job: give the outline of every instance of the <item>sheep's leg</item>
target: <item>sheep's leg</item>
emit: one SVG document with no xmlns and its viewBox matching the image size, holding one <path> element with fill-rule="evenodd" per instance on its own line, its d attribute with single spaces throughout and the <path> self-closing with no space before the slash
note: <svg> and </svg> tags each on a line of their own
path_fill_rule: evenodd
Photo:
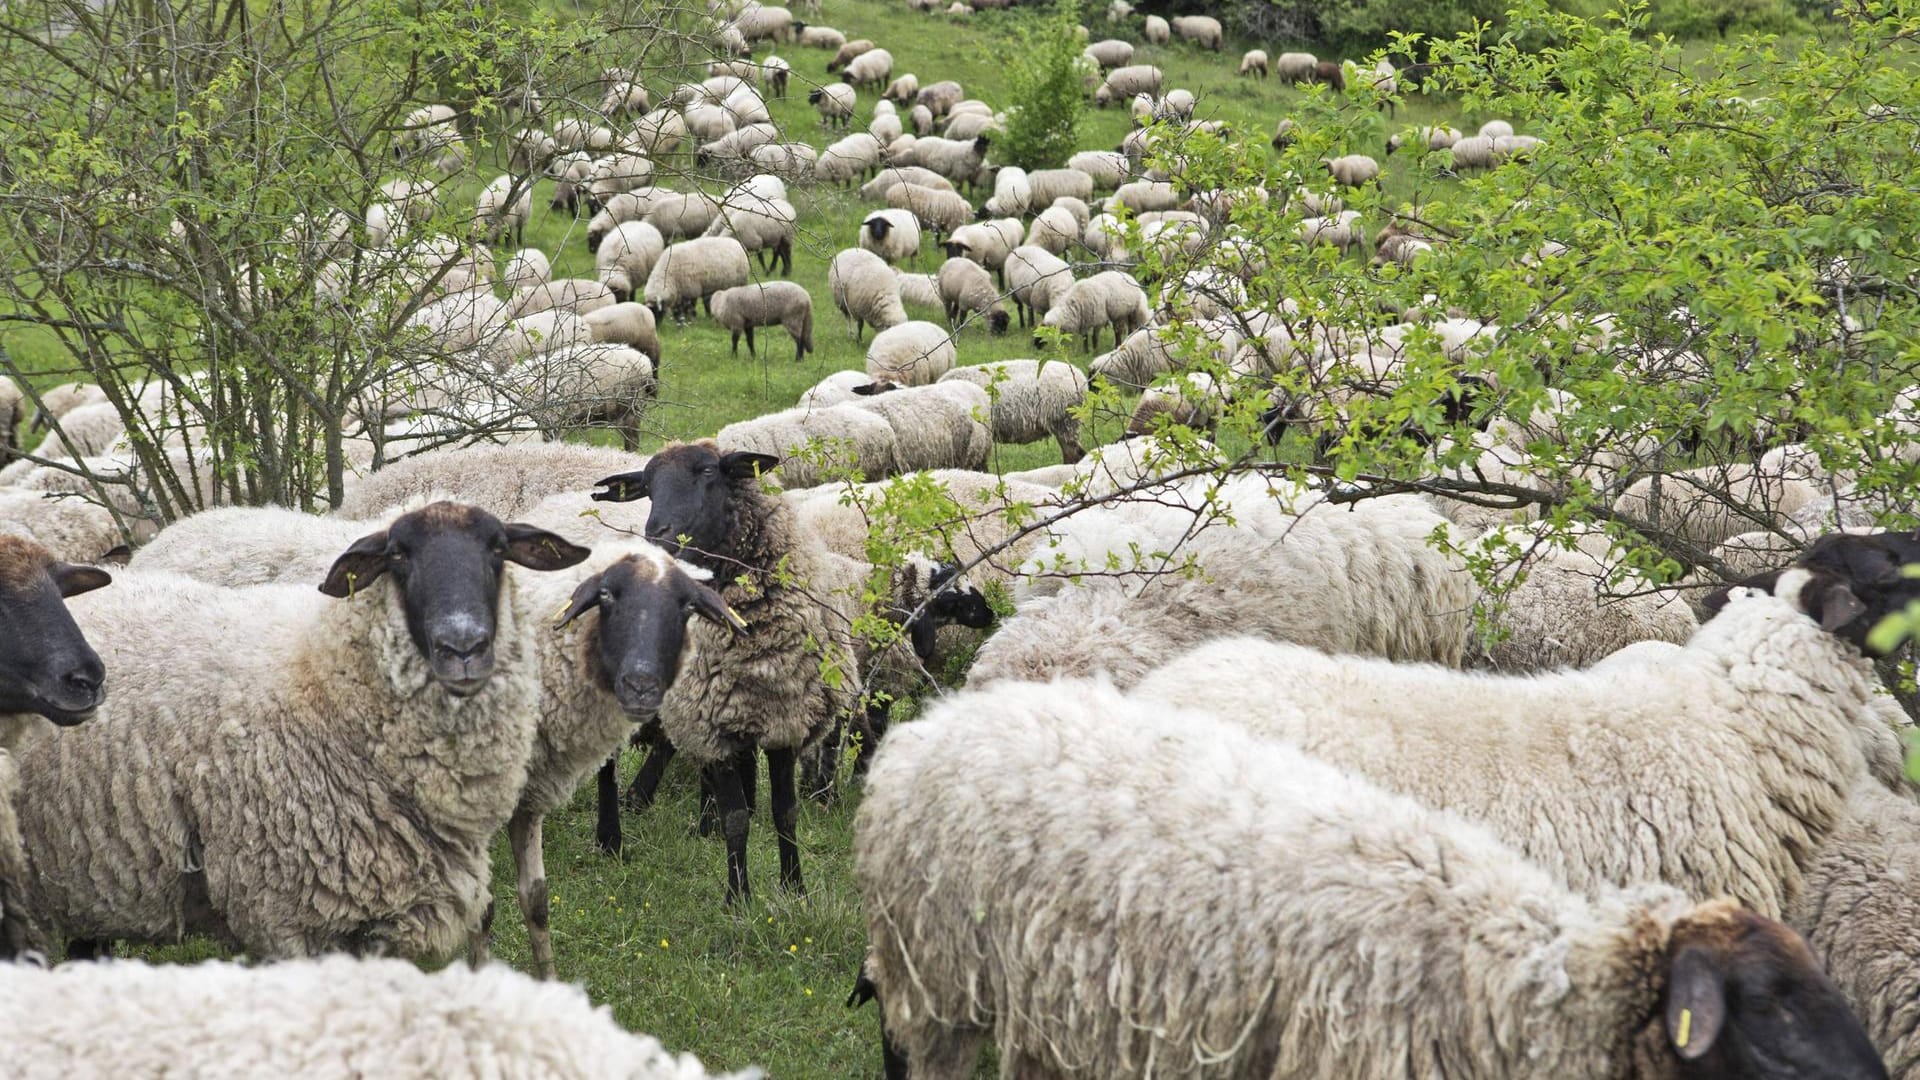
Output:
<svg viewBox="0 0 1920 1080">
<path fill-rule="evenodd" d="M 643 812 L 653 804 L 657 790 L 666 769 L 677 752 L 670 742 L 661 739 L 653 743 L 652 749 L 621 801 L 627 808 L 637 812 Z"/>
<path fill-rule="evenodd" d="M 518 899 L 526 928 L 536 976 L 550 980 L 557 976 L 553 954 L 549 923 L 550 916 L 549 891 L 544 868 L 543 845 L 543 815 L 521 807 L 516 810 L 508 825 L 509 837 L 515 863 Z"/>
<path fill-rule="evenodd" d="M 753 326 L 750 325 L 745 328 L 745 335 L 750 358 L 757 360 L 757 354 Z"/>
<path fill-rule="evenodd" d="M 750 819 L 741 777 L 735 759 L 724 759 L 707 767 L 706 771 L 718 801 L 727 848 L 727 883 L 726 902 L 729 906 L 750 900 L 750 888 L 747 876 L 746 859 Z"/>
<path fill-rule="evenodd" d="M 741 786 L 747 810 L 751 814 L 757 807 L 758 749 L 749 746 L 735 755 L 734 764 L 741 777 Z"/>
<path fill-rule="evenodd" d="M 806 796 L 823 805 L 830 805 L 833 796 L 844 735 L 844 722 L 837 717 L 823 739 L 806 758 L 801 771 L 801 780 Z"/>
<path fill-rule="evenodd" d="M 471 968 L 477 970 L 485 966 L 491 960 L 491 928 L 496 913 L 495 902 L 490 899 L 483 912 L 478 927 L 470 929 L 468 937 L 468 960 Z"/>
<path fill-rule="evenodd" d="M 730 332 L 730 358 L 737 360 L 738 349 L 741 337 L 741 331 L 735 330 Z"/>
<path fill-rule="evenodd" d="M 615 856 L 620 852 L 623 842 L 617 774 L 618 751 L 601 765 L 597 775 L 597 817 L 595 833 L 596 844 L 601 851 Z"/>
<path fill-rule="evenodd" d="M 797 839 L 798 800 L 795 782 L 795 752 L 792 748 L 767 750 L 773 820 L 777 840 L 782 886 L 794 895 L 805 896 L 805 889 L 802 877 Z"/>
</svg>

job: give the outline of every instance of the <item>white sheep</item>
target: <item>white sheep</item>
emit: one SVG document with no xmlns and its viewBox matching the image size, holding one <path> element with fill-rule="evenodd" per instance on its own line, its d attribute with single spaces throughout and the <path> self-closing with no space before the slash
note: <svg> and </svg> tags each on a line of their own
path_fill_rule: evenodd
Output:
<svg viewBox="0 0 1920 1080">
<path fill-rule="evenodd" d="M 1063 168 L 1031 171 L 1028 175 L 1031 206 L 1044 208 L 1053 206 L 1059 198 L 1070 197 L 1085 201 L 1092 198 L 1096 185 L 1093 177 L 1077 169 Z"/>
<path fill-rule="evenodd" d="M 596 273 L 600 281 L 608 287 L 619 303 L 632 300 L 636 282 L 644 287 L 666 247 L 666 241 L 657 228 L 646 221 L 634 220 L 619 223 L 606 233 L 594 254 Z"/>
<path fill-rule="evenodd" d="M 824 126 L 845 128 L 850 126 L 856 108 L 857 94 L 854 88 L 846 83 L 835 83 L 822 87 L 818 87 L 809 92 L 808 101 L 814 105 Z"/>
<path fill-rule="evenodd" d="M 1216 19 L 1209 16 L 1177 16 L 1171 20 L 1171 30 L 1184 40 L 1192 42 L 1204 48 L 1218 52 L 1222 47 L 1224 35 L 1221 23 Z"/>
<path fill-rule="evenodd" d="M 1263 79 L 1269 75 L 1269 60 L 1268 55 L 1264 50 L 1254 49 L 1243 54 L 1237 74 L 1244 76 L 1250 74 Z"/>
<path fill-rule="evenodd" d="M 937 324 L 920 321 L 908 321 L 878 332 L 867 350 L 866 370 L 875 382 L 888 382 L 904 386 L 917 386 L 932 383 L 952 369 L 956 353 L 951 333 Z"/>
<path fill-rule="evenodd" d="M 521 248 L 510 257 L 501 275 L 501 283 L 507 288 L 516 292 L 521 289 L 546 282 L 552 279 L 551 263 L 545 253 L 536 248 Z"/>
<path fill-rule="evenodd" d="M 1041 361 L 1028 359 L 953 368 L 940 378 L 941 382 L 964 381 L 984 388 L 990 400 L 990 421 L 995 442 L 1026 444 L 1053 437 L 1061 449 L 1063 463 L 1077 463 L 1084 454 L 1076 410 L 1084 402 L 1088 389 L 1087 377 L 1076 367 L 1061 361 Z"/>
<path fill-rule="evenodd" d="M 859 247 L 878 255 L 889 264 L 916 261 L 919 252 L 921 230 L 918 220 L 912 212 L 904 209 L 890 209 L 871 213 L 860 226 Z"/>
<path fill-rule="evenodd" d="M 1343 186 L 1356 187 L 1369 183 L 1377 182 L 1381 171 L 1379 162 L 1369 156 L 1361 154 L 1348 154 L 1340 157 L 1322 160 L 1322 164 L 1334 180 Z"/>
<path fill-rule="evenodd" d="M 847 184 L 861 179 L 880 165 L 882 156 L 882 143 L 872 133 L 856 131 L 831 144 L 821 151 L 814 167 L 815 179 L 823 183 Z"/>
<path fill-rule="evenodd" d="M 1082 54 L 1100 68 L 1108 69 L 1126 66 L 1131 62 L 1135 50 L 1131 43 L 1115 39 L 1106 39 L 1086 46 Z"/>
<path fill-rule="evenodd" d="M 984 470 L 993 445 L 992 431 L 987 421 L 991 405 L 985 391 L 969 383 L 944 381 L 929 385 L 899 388 L 888 384 L 870 384 L 855 390 L 851 405 L 883 417 L 895 433 L 895 468 L 901 472 L 945 469 Z"/>
<path fill-rule="evenodd" d="M 1447 150 L 1451 168 L 1455 171 L 1491 168 L 1495 163 L 1493 137 L 1477 135 L 1458 139 Z"/>
<path fill-rule="evenodd" d="M 1026 170 L 1016 166 L 999 167 L 995 175 L 993 193 L 983 205 L 988 214 L 995 216 L 1016 217 L 1024 216 L 1031 206 L 1032 188 Z"/>
<path fill-rule="evenodd" d="M 1037 322 L 1051 306 L 1053 297 L 1063 294 L 1074 282 L 1070 266 L 1045 246 L 1028 244 L 1010 251 L 1004 269 L 1004 277 L 1008 293 L 1014 301 L 1021 325 L 1026 326 Z"/>
<path fill-rule="evenodd" d="M 614 449 L 576 444 L 554 443 L 523 446 L 476 446 L 435 450 L 405 459 L 349 483 L 345 496 L 333 516 L 358 521 L 387 517 L 406 504 L 437 493 L 460 492 L 462 500 L 504 519 L 519 519 L 557 492 L 585 490 L 599 477 L 644 466 L 645 459 Z M 207 536 L 216 537 L 218 526 L 209 523 Z M 189 519 L 169 528 L 177 532 Z"/>
<path fill-rule="evenodd" d="M 989 1038 L 1007 1075 L 1290 1077 L 1442 1076 L 1544 1080 L 1559 1077 L 1684 1076 L 1702 1054 L 1751 1054 L 1782 1063 L 1777 1076 L 1808 1070 L 1865 1078 L 1885 1075 L 1860 1025 L 1793 931 L 1720 899 L 1697 904 L 1674 888 L 1647 884 L 1590 897 L 1572 891 L 1476 825 L 1401 797 L 1197 709 L 1127 699 L 1101 683 L 1063 682 L 957 695 L 889 734 L 870 771 L 855 825 L 855 865 L 870 946 L 857 994 L 879 999 L 887 1055 L 916 1077 L 968 1077 Z"/>
<path fill-rule="evenodd" d="M 1024 246 L 1038 249 L 1055 256 L 1065 253 L 1072 244 L 1079 240 L 1081 228 L 1076 222 L 1071 212 L 1057 205 L 1048 207 L 1035 216 L 1024 238 Z"/>
<path fill-rule="evenodd" d="M 830 374 L 801 394 L 795 406 L 802 408 L 816 408 L 856 401 L 860 395 L 856 393 L 856 389 L 872 385 L 872 381 L 864 371 L 848 369 Z"/>
<path fill-rule="evenodd" d="M 875 48 L 858 55 L 846 65 L 843 74 L 847 82 L 853 86 L 869 85 L 884 86 L 891 77 L 893 62 L 892 54 L 885 49 Z"/>
<path fill-rule="evenodd" d="M 721 428 L 714 438 L 722 445 L 779 459 L 770 472 L 788 490 L 812 487 L 842 478 L 849 473 L 863 480 L 878 480 L 897 471 L 897 440 L 892 428 L 883 417 L 848 402 L 829 406 L 806 406 L 759 415 Z"/>
<path fill-rule="evenodd" d="M 894 186 L 887 191 L 888 207 L 910 211 L 923 230 L 931 231 L 937 244 L 943 243 L 946 236 L 974 219 L 974 209 L 968 200 L 955 192 L 907 183 Z"/>
<path fill-rule="evenodd" d="M 991 334 L 1005 334 L 1010 321 L 992 278 L 980 264 L 968 259 L 955 257 L 943 263 L 937 275 L 937 291 L 949 326 L 960 329 L 963 314 L 969 321 L 977 317 L 985 320 Z"/>
<path fill-rule="evenodd" d="M 806 288 L 792 282 L 777 281 L 745 285 L 720 291 L 711 297 L 711 312 L 717 324 L 730 332 L 733 354 L 736 358 L 740 337 L 744 334 L 751 356 L 756 355 L 753 331 L 756 327 L 781 326 L 789 335 L 796 348 L 795 361 L 799 362 L 812 348 L 812 299 Z"/>
<path fill-rule="evenodd" d="M 746 251 L 739 241 L 730 237 L 702 237 L 673 244 L 664 251 L 652 270 L 644 289 L 644 302 L 658 314 L 670 311 L 680 318 L 691 315 L 695 303 L 704 300 L 711 316 L 711 296 L 722 289 L 746 284 L 750 276 L 750 266 Z"/>
<path fill-rule="evenodd" d="M 622 1030 L 606 1006 L 594 1006 L 580 986 L 535 980 L 498 964 L 476 971 L 454 966 L 430 974 L 403 960 L 329 957 L 256 966 L 227 961 L 156 965 L 127 960 L 11 970 L 0 984 L 0 1001 L 23 1028 L 0 1049 L 0 1069 L 23 1080 L 91 1075 L 158 1076 L 167 1074 L 300 1077 L 316 1075 L 334 1067 L 400 1080 L 471 1076 L 644 1080 L 705 1080 L 710 1075 L 692 1055 L 669 1053 L 655 1038 Z M 125 1044 L 88 1037 L 108 1028 L 126 1035 Z M 761 1072 L 749 1069 L 731 1080 L 755 1080 Z"/>
<path fill-rule="evenodd" d="M 476 198 L 475 223 L 491 243 L 497 243 L 499 239 L 510 234 L 517 246 L 522 243 L 524 230 L 531 213 L 531 178 L 517 178 L 508 174 L 502 174 L 489 182 Z"/>
<path fill-rule="evenodd" d="M 1122 272 L 1110 270 L 1076 281 L 1062 293 L 1055 296 L 1041 321 L 1042 326 L 1083 339 L 1090 353 L 1097 345 L 1102 328 L 1109 330 L 1115 343 L 1148 321 L 1151 313 L 1145 293 L 1134 278 Z"/>
<path fill-rule="evenodd" d="M 844 43 L 838 48 L 834 57 L 827 63 L 826 70 L 830 74 L 841 70 L 854 59 L 876 48 L 875 43 L 868 39 L 856 39 Z"/>
<path fill-rule="evenodd" d="M 858 341 L 868 325 L 882 331 L 906 322 L 907 318 L 899 296 L 899 286 L 891 269 L 881 257 L 863 248 L 846 249 L 836 254 L 829 264 L 827 278 L 829 290 L 836 307 L 847 321 L 849 335 Z"/>
<path fill-rule="evenodd" d="M 1155 15 L 1147 15 L 1144 22 L 1143 33 L 1144 39 L 1150 44 L 1163 47 L 1169 43 L 1171 34 L 1170 26 L 1165 18 Z"/>
<path fill-rule="evenodd" d="M 1103 80 L 1094 93 L 1094 103 L 1102 108 L 1116 100 L 1124 101 L 1140 94 L 1155 96 L 1160 94 L 1164 79 L 1163 72 L 1155 65 L 1131 65 L 1113 69 L 1107 72 Z"/>
<path fill-rule="evenodd" d="M 736 189 L 723 198 L 719 213 L 705 235 L 716 237 L 732 237 L 739 240 L 744 250 L 756 256 L 765 271 L 792 275 L 792 249 L 797 236 L 797 209 L 783 197 L 764 197 Z"/>
<path fill-rule="evenodd" d="M 832 27 L 795 23 L 797 34 L 796 41 L 801 47 L 838 50 L 848 42 L 844 33 Z"/>
</svg>

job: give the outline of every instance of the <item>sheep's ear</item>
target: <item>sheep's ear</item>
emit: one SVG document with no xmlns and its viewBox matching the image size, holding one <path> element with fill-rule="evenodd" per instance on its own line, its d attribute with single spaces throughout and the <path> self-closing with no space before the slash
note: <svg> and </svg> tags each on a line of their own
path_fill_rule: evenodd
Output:
<svg viewBox="0 0 1920 1080">
<path fill-rule="evenodd" d="M 1857 597 L 1845 582 L 1836 582 L 1818 591 L 1808 614 L 1816 619 L 1823 630 L 1831 633 L 1849 625 L 1868 611 L 1868 606 Z M 1803 594 L 1803 604 L 1807 599 Z"/>
<path fill-rule="evenodd" d="M 578 585 L 571 596 L 568 604 L 559 615 L 552 626 L 556 631 L 568 625 L 589 610 L 596 608 L 599 604 L 603 574 L 595 574 Z"/>
<path fill-rule="evenodd" d="M 70 598 L 111 584 L 112 578 L 107 572 L 96 567 L 57 562 L 48 567 L 48 572 L 63 598 Z"/>
<path fill-rule="evenodd" d="M 723 472 L 730 478 L 745 479 L 768 473 L 781 461 L 777 456 L 743 451 L 724 452 L 720 457 L 720 465 Z"/>
<path fill-rule="evenodd" d="M 896 385 L 890 382 L 880 381 L 862 385 L 852 388 L 852 393 L 861 396 L 873 396 L 883 394 L 896 389 Z"/>
<path fill-rule="evenodd" d="M 323 594 L 337 598 L 348 598 L 376 580 L 387 571 L 389 563 L 387 552 L 387 532 L 383 530 L 358 539 L 337 558 L 319 588 Z"/>
<path fill-rule="evenodd" d="M 716 625 L 730 630 L 736 635 L 746 633 L 747 625 L 725 602 L 716 591 L 704 584 L 689 580 L 690 594 L 689 600 L 695 613 L 707 619 Z"/>
<path fill-rule="evenodd" d="M 1724 1026 L 1727 1015 L 1723 977 L 1708 951 L 1695 947 L 1683 947 L 1675 956 L 1670 967 L 1665 1022 L 1667 1033 L 1677 1054 L 1685 1061 L 1697 1060 L 1711 1049 Z"/>
<path fill-rule="evenodd" d="M 595 486 L 608 490 L 591 492 L 590 498 L 594 501 L 628 502 L 648 497 L 649 481 L 646 472 L 642 471 L 619 474 L 596 481 Z"/>
<path fill-rule="evenodd" d="M 522 523 L 505 523 L 504 527 L 508 540 L 505 558 L 518 565 L 537 571 L 554 571 L 575 565 L 585 560 L 591 553 L 590 549 L 574 544 L 558 535 L 536 526 Z"/>
</svg>

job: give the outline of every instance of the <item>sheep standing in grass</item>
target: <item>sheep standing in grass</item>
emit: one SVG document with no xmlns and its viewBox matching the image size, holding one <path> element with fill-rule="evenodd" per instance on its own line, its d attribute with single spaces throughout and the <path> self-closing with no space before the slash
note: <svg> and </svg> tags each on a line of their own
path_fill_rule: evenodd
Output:
<svg viewBox="0 0 1920 1080">
<path fill-rule="evenodd" d="M 1072 365 L 1061 361 L 1015 360 L 955 368 L 940 377 L 942 382 L 965 381 L 986 389 L 990 402 L 990 421 L 995 442 L 1025 444 L 1051 438 L 1059 445 L 1064 463 L 1077 463 L 1083 455 L 1079 423 L 1073 411 L 1083 403 L 1089 388 L 1085 374 Z"/>
<path fill-rule="evenodd" d="M 698 622 L 688 627 L 692 645 L 681 672 L 659 705 L 659 724 L 666 741 L 654 754 L 683 753 L 701 764 L 716 798 L 727 852 L 729 902 L 749 898 L 746 856 L 750 811 L 743 770 L 757 768 L 756 753 L 767 756 L 782 886 L 792 893 L 804 893 L 797 837 L 796 756 L 850 712 L 860 693 L 858 676 L 838 642 L 845 628 L 830 626 L 831 612 L 808 592 L 809 583 L 823 578 L 824 551 L 800 533 L 787 502 L 761 490 L 759 476 L 776 462 L 763 454 L 721 451 L 713 442 L 668 445 L 652 457 L 643 471 L 606 478 L 596 500 L 651 499 L 646 534 L 681 558 L 714 572 L 726 604 L 747 627 L 738 635 Z"/>
<path fill-rule="evenodd" d="M 886 382 L 904 386 L 917 386 L 933 383 L 952 368 L 956 353 L 951 333 L 936 324 L 918 321 L 909 321 L 880 331 L 867 349 L 866 370 L 875 382 Z"/>
<path fill-rule="evenodd" d="M 1156 15 L 1148 15 L 1145 19 L 1143 30 L 1143 36 L 1148 43 L 1157 46 L 1164 46 L 1169 43 L 1171 36 L 1171 28 L 1166 19 Z"/>
<path fill-rule="evenodd" d="M 424 957 L 446 955 L 480 925 L 490 897 L 490 839 L 510 817 L 526 779 L 541 686 L 512 602 L 508 561 L 534 571 L 577 564 L 587 552 L 544 530 L 501 521 L 473 507 L 440 502 L 407 514 L 346 548 L 316 593 L 288 586 L 228 591 L 170 575 L 121 585 L 74 614 L 116 674 L 114 720 L 105 738 L 87 738 L 84 725 L 24 750 L 21 828 L 35 866 L 34 904 L 52 929 L 71 938 L 166 941 L 201 932 L 260 956 L 294 956 L 340 948 Z M 99 778 L 122 773 L 135 760 L 144 797 L 130 810 L 99 786 Z M 406 803 L 408 814 L 387 812 L 395 799 Z"/>
<path fill-rule="evenodd" d="M 752 193 L 737 190 L 728 194 L 706 235 L 716 237 L 732 237 L 739 240 L 744 250 L 754 255 L 766 272 L 792 276 L 792 249 L 797 236 L 797 210 L 785 198 L 764 198 Z"/>
<path fill-rule="evenodd" d="M 738 240 L 730 237 L 703 237 L 674 244 L 664 250 L 647 280 L 644 291 L 644 300 L 657 316 L 669 311 L 682 321 L 691 316 L 696 302 L 705 301 L 711 315 L 711 296 L 722 289 L 746 284 L 750 276 L 750 266 L 745 249 Z"/>
<path fill-rule="evenodd" d="M 1004 281 L 1004 266 L 1012 251 L 1021 245 L 1025 229 L 1015 217 L 988 221 L 981 221 L 961 226 L 949 235 L 945 246 L 948 256 L 970 259 L 987 270 L 992 271 Z"/>
<path fill-rule="evenodd" d="M 912 183 L 894 185 L 886 194 L 889 207 L 908 210 L 923 229 L 931 232 L 937 244 L 944 243 L 944 238 L 974 219 L 974 209 L 967 199 L 953 191 L 923 187 Z"/>
<path fill-rule="evenodd" d="M 812 300 L 807 290 L 798 284 L 783 281 L 746 285 L 720 291 L 712 296 L 711 311 L 715 321 L 731 334 L 732 354 L 736 359 L 740 338 L 744 333 L 750 356 L 756 355 L 753 331 L 756 327 L 781 326 L 787 331 L 796 348 L 795 361 L 799 362 L 812 347 Z"/>
<path fill-rule="evenodd" d="M 487 242 L 493 244 L 509 234 L 517 247 L 523 243 L 524 228 L 530 218 L 532 184 L 530 179 L 519 179 L 503 173 L 489 182 L 476 198 L 475 224 Z"/>
<path fill-rule="evenodd" d="M 859 247 L 878 255 L 889 264 L 916 261 L 920 246 L 920 226 L 913 212 L 903 209 L 891 209 L 870 214 L 861 225 Z"/>
<path fill-rule="evenodd" d="M 887 50 L 875 48 L 856 57 L 845 67 L 844 76 L 847 82 L 856 87 L 864 85 L 883 86 L 891 79 L 893 57 Z"/>
<path fill-rule="evenodd" d="M 1074 282 L 1070 266 L 1053 252 L 1043 246 L 1028 244 L 1014 249 L 1008 256 L 1004 269 L 1005 282 L 1009 295 L 1013 298 L 1021 327 L 1033 325 L 1043 317 L 1050 307 L 1054 296 L 1063 295 Z"/>
<path fill-rule="evenodd" d="M 949 326 L 958 328 L 962 316 L 984 318 L 992 335 L 1005 334 L 1010 321 L 991 277 L 980 264 L 964 258 L 950 258 L 941 267 L 937 276 L 938 293 Z"/>
<path fill-rule="evenodd" d="M 644 287 L 666 246 L 666 241 L 655 227 L 647 222 L 635 220 L 617 224 L 607 233 L 594 253 L 597 276 L 619 302 L 632 300 L 636 282 Z"/>
<path fill-rule="evenodd" d="M 1209 16 L 1179 16 L 1171 19 L 1171 30 L 1184 40 L 1192 42 L 1203 48 L 1218 52 L 1222 48 L 1224 37 L 1222 26 L 1218 20 Z"/>
<path fill-rule="evenodd" d="M 814 167 L 815 180 L 824 183 L 849 184 L 864 177 L 879 167 L 882 157 L 882 144 L 872 133 L 857 131 L 831 144 L 821 151 Z"/>
<path fill-rule="evenodd" d="M 643 304 L 624 302 L 595 310 L 582 317 L 594 342 L 609 342 L 633 348 L 648 357 L 658 374 L 661 352 L 655 319 L 651 311 Z"/>
<path fill-rule="evenodd" d="M 808 102 L 814 105 L 824 126 L 846 128 L 850 126 L 855 111 L 857 95 L 853 87 L 845 83 L 836 83 L 816 88 L 808 93 Z"/>
<path fill-rule="evenodd" d="M 829 263 L 827 278 L 829 290 L 836 307 L 847 321 L 849 335 L 859 340 L 867 325 L 882 331 L 906 322 L 907 318 L 899 294 L 899 286 L 892 270 L 881 257 L 863 248 L 841 250 Z"/>
<path fill-rule="evenodd" d="M 1353 154 L 1331 159 L 1323 159 L 1322 164 L 1336 183 L 1349 187 L 1357 187 L 1364 184 L 1377 182 L 1380 174 L 1379 162 L 1367 155 Z"/>
<path fill-rule="evenodd" d="M 1161 69 L 1152 65 L 1131 65 L 1110 70 L 1094 93 L 1095 106 L 1104 107 L 1116 101 L 1126 101 L 1142 93 L 1156 97 L 1160 94 L 1164 79 Z"/>
<path fill-rule="evenodd" d="M 1054 299 L 1041 321 L 1042 326 L 1081 338 L 1089 352 L 1097 348 L 1101 328 L 1110 330 L 1115 344 L 1149 320 L 1151 314 L 1145 292 L 1133 278 L 1118 271 L 1106 271 L 1077 281 Z"/>
</svg>

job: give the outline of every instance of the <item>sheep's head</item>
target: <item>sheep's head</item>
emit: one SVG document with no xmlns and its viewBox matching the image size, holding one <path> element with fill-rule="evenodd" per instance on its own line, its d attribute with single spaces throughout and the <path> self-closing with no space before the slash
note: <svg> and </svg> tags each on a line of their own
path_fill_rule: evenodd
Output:
<svg viewBox="0 0 1920 1080">
<path fill-rule="evenodd" d="M 1731 1077 L 1770 1080 L 1814 1076 L 1853 1080 L 1884 1080 L 1889 1074 L 1863 1028 L 1799 935 L 1789 928 L 1722 900 L 1699 905 L 1673 923 L 1665 944 L 1664 994 L 1661 1010 L 1644 1026 L 1636 1050 L 1636 1074 L 1684 1078 Z"/>
<path fill-rule="evenodd" d="M 807 99 L 809 103 L 817 105 L 821 100 L 823 96 L 823 90 L 820 88 L 815 88 L 809 92 Z"/>
<path fill-rule="evenodd" d="M 590 663 L 594 680 L 613 695 L 627 714 L 641 718 L 653 715 L 678 674 L 684 648 L 687 617 L 698 616 L 738 633 L 746 627 L 705 581 L 711 576 L 707 571 L 676 562 L 664 552 L 650 547 L 625 556 L 580 583 L 555 627 L 564 627 L 589 611 L 597 612 Z"/>
<path fill-rule="evenodd" d="M 1010 317 L 1004 309 L 995 309 L 988 314 L 988 324 L 990 333 L 996 336 L 1003 335 L 1008 331 L 1010 324 Z"/>
<path fill-rule="evenodd" d="M 1882 618 L 1920 599 L 1920 578 L 1905 577 L 1902 566 L 1920 562 L 1920 533 L 1887 532 L 1867 535 L 1833 534 L 1819 538 L 1788 568 L 1771 571 L 1714 590 L 1703 600 L 1708 612 L 1716 614 L 1729 603 L 1734 590 L 1757 590 L 1784 599 L 1828 631 L 1868 653 L 1867 635 Z"/>
<path fill-rule="evenodd" d="M 864 225 L 875 242 L 883 242 L 893 227 L 893 222 L 884 216 L 875 216 L 867 220 Z"/>
<path fill-rule="evenodd" d="M 725 575 L 730 569 L 719 556 L 730 547 L 729 529 L 736 482 L 750 482 L 779 464 L 777 456 L 741 451 L 721 451 L 713 442 L 705 440 L 671 445 L 652 456 L 643 470 L 605 478 L 597 483 L 608 490 L 594 492 L 591 498 L 601 501 L 632 501 L 643 497 L 652 500 L 646 530 L 648 540 L 677 555 Z"/>
<path fill-rule="evenodd" d="M 633 288 L 630 274 L 625 269 L 615 269 L 607 272 L 602 279 L 617 303 L 631 302 L 633 295 Z M 656 319 L 659 314 L 655 312 Z"/>
<path fill-rule="evenodd" d="M 452 695 L 464 697 L 481 691 L 492 674 L 500 587 L 507 561 L 537 571 L 559 570 L 584 560 L 590 551 L 536 526 L 503 522 L 478 507 L 439 501 L 398 517 L 388 528 L 358 539 L 336 560 L 319 590 L 330 596 L 348 599 L 387 575 L 400 594 L 410 636 L 437 681 Z"/>
<path fill-rule="evenodd" d="M 0 714 L 33 713 L 64 727 L 89 719 L 104 699 L 104 666 L 67 610 L 64 599 L 110 584 L 112 578 L 101 569 L 58 562 L 40 545 L 18 537 L 0 536 Z"/>
</svg>

